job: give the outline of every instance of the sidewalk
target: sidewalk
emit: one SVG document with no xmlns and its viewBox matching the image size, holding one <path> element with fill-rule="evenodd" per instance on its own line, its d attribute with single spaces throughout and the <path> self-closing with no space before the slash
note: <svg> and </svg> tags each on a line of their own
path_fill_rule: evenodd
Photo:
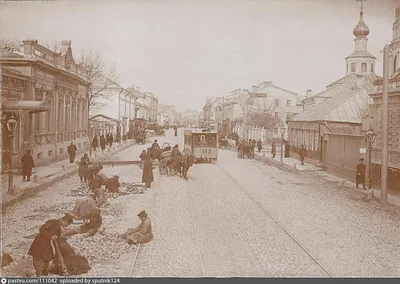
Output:
<svg viewBox="0 0 400 284">
<path fill-rule="evenodd" d="M 14 174 L 13 178 L 14 190 L 13 194 L 8 193 L 8 174 L 6 173 L 2 174 L 2 206 L 8 206 L 50 185 L 64 178 L 77 172 L 78 170 L 78 162 L 81 156 L 77 156 L 74 163 L 70 164 L 69 158 L 44 166 L 40 166 L 33 169 L 33 171 L 30 182 L 23 182 L 22 175 Z M 115 143 L 111 150 L 106 150 L 102 154 L 100 149 L 95 152 L 93 150 L 91 161 L 99 161 L 107 159 L 111 156 L 136 144 L 129 141 L 119 145 Z"/>
<path fill-rule="evenodd" d="M 298 159 L 292 158 L 283 158 L 283 164 L 280 160 L 280 147 L 276 147 L 276 155 L 274 160 L 271 154 L 271 147 L 266 146 L 259 154 L 257 150 L 255 153 L 256 158 L 282 169 L 287 171 L 300 173 L 301 172 L 312 172 L 317 177 L 324 179 L 324 180 L 334 184 L 339 188 L 346 188 L 351 190 L 355 190 L 366 194 L 366 191 L 361 189 L 362 188 L 357 189 L 355 182 L 350 181 L 336 176 L 325 171 L 320 167 L 306 162 L 303 166 Z M 388 203 L 395 205 L 400 206 L 400 196 L 391 194 L 388 194 Z M 380 189 L 373 189 L 374 193 L 374 197 L 380 198 Z"/>
</svg>

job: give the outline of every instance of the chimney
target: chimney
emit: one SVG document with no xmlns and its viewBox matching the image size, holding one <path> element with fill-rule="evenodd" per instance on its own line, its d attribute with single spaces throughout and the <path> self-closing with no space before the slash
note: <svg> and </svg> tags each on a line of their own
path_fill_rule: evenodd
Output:
<svg viewBox="0 0 400 284">
<path fill-rule="evenodd" d="M 306 92 L 306 97 L 307 97 L 311 96 L 312 92 L 312 90 L 311 89 L 307 89 Z"/>
<path fill-rule="evenodd" d="M 364 87 L 364 76 L 360 75 L 357 75 L 356 80 L 356 84 L 359 89 L 365 88 Z"/>
<path fill-rule="evenodd" d="M 36 45 L 38 43 L 37 40 L 25 40 L 24 42 L 23 40 L 24 48 L 24 56 L 33 58 L 34 53 L 34 45 Z"/>
<path fill-rule="evenodd" d="M 273 85 L 272 84 L 272 81 L 268 81 L 267 84 L 269 86 Z"/>
</svg>

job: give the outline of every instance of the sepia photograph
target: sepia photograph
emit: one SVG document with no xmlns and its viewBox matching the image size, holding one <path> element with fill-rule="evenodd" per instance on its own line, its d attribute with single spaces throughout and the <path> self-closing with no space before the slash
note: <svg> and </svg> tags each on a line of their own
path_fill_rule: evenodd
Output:
<svg viewBox="0 0 400 284">
<path fill-rule="evenodd" d="M 400 0 L 104 0 L 12 1 L 0 0 L 1 183 L 2 187 L 1 248 L 1 284 L 8 278 L 70 277 L 77 278 L 108 277 L 117 284 L 121 278 L 349 278 L 400 278 Z"/>
</svg>

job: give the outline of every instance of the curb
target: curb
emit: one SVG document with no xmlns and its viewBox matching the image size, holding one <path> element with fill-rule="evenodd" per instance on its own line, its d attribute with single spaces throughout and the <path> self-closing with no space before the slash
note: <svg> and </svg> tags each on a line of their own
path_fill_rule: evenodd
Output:
<svg viewBox="0 0 400 284">
<path fill-rule="evenodd" d="M 25 199 L 34 195 L 40 191 L 58 182 L 63 179 L 73 175 L 77 173 L 79 169 L 75 169 L 71 171 L 67 170 L 65 173 L 49 181 L 30 188 L 25 189 L 21 195 L 16 198 L 4 203 L 2 203 L 2 214 L 5 214 L 7 209 L 13 205 Z M 121 145 L 122 147 L 110 155 L 112 156 L 136 144 L 132 143 L 131 143 L 126 145 Z M 118 161 L 113 164 L 120 164 L 117 162 L 126 162 L 124 161 Z M 108 164 L 108 160 L 107 162 L 102 162 L 102 164 Z M 98 161 L 97 159 L 96 162 Z"/>
<path fill-rule="evenodd" d="M 287 165 L 282 162 L 277 161 L 271 158 L 265 157 L 261 157 L 257 155 L 255 155 L 255 159 L 258 160 L 259 160 L 269 165 L 277 167 L 277 168 L 291 173 L 298 174 L 301 172 L 298 169 L 291 166 Z"/>
</svg>

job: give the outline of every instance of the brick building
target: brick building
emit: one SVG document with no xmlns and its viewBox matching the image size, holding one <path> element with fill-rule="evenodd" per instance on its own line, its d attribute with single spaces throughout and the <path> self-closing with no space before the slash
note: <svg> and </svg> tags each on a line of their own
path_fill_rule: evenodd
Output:
<svg viewBox="0 0 400 284">
<path fill-rule="evenodd" d="M 70 41 L 63 41 L 58 51 L 54 52 L 42 46 L 35 40 L 24 40 L 21 52 L 1 53 L 0 64 L 5 68 L 7 74 L 12 72 L 20 77 L 19 81 L 11 82 L 10 88 L 15 90 L 2 90 L 2 106 L 3 114 L 14 112 L 18 115 L 17 135 L 14 140 L 15 145 L 14 156 L 19 156 L 27 149 L 31 149 L 37 166 L 68 157 L 66 148 L 72 140 L 77 145 L 79 153 L 85 151 L 89 145 L 88 136 L 88 90 L 90 85 L 88 81 L 87 70 L 76 64 L 73 58 Z M 13 86 L 22 80 L 25 87 L 24 91 L 18 90 Z M 7 79 L 5 84 L 10 84 Z"/>
</svg>

